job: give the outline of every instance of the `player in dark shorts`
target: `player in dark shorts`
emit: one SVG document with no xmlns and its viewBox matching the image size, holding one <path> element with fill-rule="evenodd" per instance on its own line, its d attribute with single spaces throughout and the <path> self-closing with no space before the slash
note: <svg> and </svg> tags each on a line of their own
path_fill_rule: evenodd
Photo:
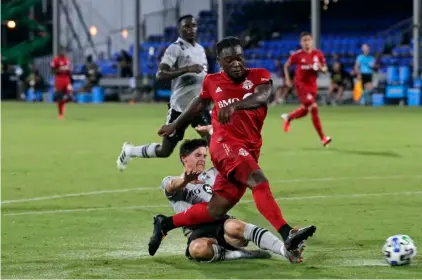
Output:
<svg viewBox="0 0 422 280">
<path fill-rule="evenodd" d="M 271 258 L 271 254 L 262 250 L 267 250 L 287 259 L 292 263 L 300 263 L 302 260 L 302 252 L 303 248 L 292 253 L 288 252 L 285 247 L 283 242 L 270 232 L 264 229 L 226 215 L 221 218 L 209 223 L 182 228 L 184 234 L 188 239 L 185 255 L 190 259 L 203 262 L 211 262 L 247 258 Z M 214 168 L 205 169 L 207 152 L 207 142 L 202 139 L 195 139 L 193 140 L 186 140 L 180 147 L 180 160 L 183 165 L 183 173 L 179 176 L 168 176 L 163 179 L 161 186 L 174 211 L 178 213 L 186 211 L 194 205 L 200 203 L 209 202 L 213 194 L 213 187 L 218 171 Z M 250 241 L 254 242 L 261 250 L 250 251 L 244 249 Z M 203 134 L 208 134 L 212 130 L 211 126 L 197 127 L 197 130 Z"/>
<path fill-rule="evenodd" d="M 330 85 L 328 91 L 328 98 L 331 104 L 334 105 L 341 104 L 343 100 L 344 90 L 348 79 L 349 79 L 350 75 L 344 70 L 342 66 L 338 61 L 333 64 L 333 68 L 330 72 L 331 80 Z M 335 93 L 335 97 L 333 98 L 334 93 Z"/>
<path fill-rule="evenodd" d="M 167 48 L 161 60 L 157 74 L 157 80 L 171 80 L 171 93 L 168 111 L 165 123 L 169 124 L 175 121 L 180 115 L 189 105 L 192 100 L 199 95 L 203 81 L 207 73 L 208 64 L 205 49 L 196 40 L 198 25 L 196 20 L 192 15 L 187 15 L 180 18 L 178 22 L 179 33 L 180 37 Z M 184 138 L 185 130 L 190 126 L 195 127 L 198 125 L 207 125 L 211 123 L 211 117 L 209 113 L 209 108 L 204 108 L 200 114 L 176 130 L 173 134 L 162 138 L 162 143 L 151 143 L 139 146 L 135 146 L 127 142 L 124 143 L 116 162 L 119 170 L 124 170 L 132 158 L 166 158 L 170 156 L 179 142 Z"/>
</svg>

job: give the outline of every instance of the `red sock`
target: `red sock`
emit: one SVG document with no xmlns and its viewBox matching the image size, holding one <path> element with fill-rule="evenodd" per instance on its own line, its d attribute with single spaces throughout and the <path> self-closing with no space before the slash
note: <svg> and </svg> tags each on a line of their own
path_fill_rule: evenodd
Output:
<svg viewBox="0 0 422 280">
<path fill-rule="evenodd" d="M 296 119 L 298 119 L 306 116 L 308 112 L 307 108 L 303 107 L 299 107 L 299 108 L 289 114 L 289 120 Z"/>
<path fill-rule="evenodd" d="M 283 226 L 287 224 L 283 217 L 280 209 L 273 196 L 271 192 L 270 187 L 268 182 L 263 182 L 253 188 L 252 192 L 253 196 L 256 206 L 259 211 L 272 225 L 277 231 Z"/>
<path fill-rule="evenodd" d="M 63 115 L 64 111 L 64 103 L 65 105 L 64 101 L 58 101 L 57 105 L 58 107 L 58 111 L 59 115 Z"/>
<path fill-rule="evenodd" d="M 318 107 L 312 107 L 311 110 L 312 121 L 315 128 L 321 140 L 323 140 L 323 139 L 325 136 L 323 132 L 321 123 L 318 112 Z"/>
<path fill-rule="evenodd" d="M 187 211 L 181 212 L 173 216 L 172 221 L 173 219 L 173 224 L 177 229 L 177 227 L 190 226 L 212 222 L 216 219 L 208 213 L 207 204 L 209 204 L 204 202 L 202 203 L 196 204 L 191 207 Z"/>
</svg>

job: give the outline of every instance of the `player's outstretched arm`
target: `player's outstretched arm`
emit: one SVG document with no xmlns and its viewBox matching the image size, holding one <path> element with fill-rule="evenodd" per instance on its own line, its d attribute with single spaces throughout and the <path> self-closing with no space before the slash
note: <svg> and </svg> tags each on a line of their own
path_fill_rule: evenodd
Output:
<svg viewBox="0 0 422 280">
<path fill-rule="evenodd" d="M 203 71 L 203 67 L 200 65 L 192 65 L 185 67 L 184 67 L 177 69 L 173 69 L 168 65 L 164 63 L 160 63 L 158 71 L 156 75 L 157 80 L 171 80 L 176 78 L 187 73 L 200 73 Z"/>
<path fill-rule="evenodd" d="M 158 131 L 158 135 L 159 135 L 163 137 L 171 135 L 174 131 L 190 123 L 193 119 L 195 117 L 201 113 L 209 104 L 209 100 L 202 99 L 199 97 L 195 97 L 191 102 L 188 108 L 173 122 L 169 124 L 162 126 L 160 130 Z"/>
<path fill-rule="evenodd" d="M 209 104 L 209 100 L 203 99 L 198 96 L 193 99 L 186 110 L 176 119 L 174 123 L 176 127 L 176 129 L 179 128 L 188 123 L 190 123 L 194 117 L 198 116 Z"/>
<path fill-rule="evenodd" d="M 169 181 L 166 185 L 165 188 L 167 194 L 172 194 L 184 188 L 191 182 L 198 179 L 198 176 L 202 173 L 200 172 L 196 172 L 192 170 L 188 170 L 190 171 L 186 171 L 182 177 L 175 177 L 170 180 Z"/>
<path fill-rule="evenodd" d="M 242 100 L 238 102 L 233 103 L 234 109 L 237 110 L 243 110 L 254 109 L 262 106 L 266 106 L 268 104 L 271 94 L 272 90 L 273 90 L 271 81 L 267 83 L 263 84 L 257 86 L 254 93 Z"/>
</svg>

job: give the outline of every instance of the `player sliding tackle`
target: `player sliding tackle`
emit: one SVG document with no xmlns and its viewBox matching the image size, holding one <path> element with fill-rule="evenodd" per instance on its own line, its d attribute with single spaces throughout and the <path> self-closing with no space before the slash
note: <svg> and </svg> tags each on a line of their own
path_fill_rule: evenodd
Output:
<svg viewBox="0 0 422 280">
<path fill-rule="evenodd" d="M 324 134 L 319 116 L 318 106 L 316 102 L 317 90 L 317 79 L 319 71 L 326 73 L 327 69 L 323 53 L 319 50 L 313 48 L 313 40 L 311 34 L 307 32 L 302 32 L 300 38 L 300 42 L 302 49 L 293 53 L 285 64 L 284 69 L 286 85 L 290 87 L 292 86 L 289 70 L 291 65 L 296 65 L 295 78 L 295 82 L 296 92 L 299 98 L 301 105 L 298 109 L 288 114 L 282 114 L 281 116 L 284 121 L 284 131 L 287 133 L 290 129 L 290 124 L 292 120 L 302 118 L 306 116 L 310 111 L 313 124 L 320 138 L 322 145 L 325 147 L 333 140 Z"/>
<path fill-rule="evenodd" d="M 276 254 L 286 258 L 292 263 L 299 263 L 302 261 L 301 250 L 298 250 L 293 253 L 287 251 L 282 241 L 280 240 L 269 231 L 251 224 L 226 216 L 213 222 L 190 227 L 184 227 L 183 231 L 188 240 L 188 245 L 185 255 L 190 259 L 203 262 L 214 262 L 218 261 L 251 258 L 272 258 L 269 253 L 261 250 L 249 251 L 242 248 L 247 246 L 249 240 L 255 243 L 259 248 L 270 251 Z M 212 191 L 217 172 L 214 168 L 205 170 L 207 151 L 207 141 L 200 139 L 193 140 L 186 140 L 180 147 L 180 159 L 183 165 L 184 173 L 180 176 L 171 176 L 164 178 L 161 185 L 167 198 L 171 204 L 176 213 L 184 212 L 195 204 L 211 201 Z M 208 127 L 199 127 L 199 131 L 208 130 Z"/>
<path fill-rule="evenodd" d="M 268 181 L 258 164 L 258 160 L 262 143 L 261 131 L 267 112 L 267 103 L 272 91 L 272 85 L 270 74 L 266 69 L 257 68 L 245 69 L 243 51 L 240 40 L 234 37 L 227 37 L 216 44 L 218 59 L 223 71 L 219 73 L 207 75 L 204 80 L 200 96 L 193 99 L 189 106 L 173 123 L 163 126 L 159 131 L 159 135 L 167 136 L 188 123 L 213 101 L 215 105 L 212 114 L 212 125 L 214 132 L 211 138 L 210 147 L 211 160 L 218 172 L 214 185 L 214 194 L 209 202 L 203 202 L 194 205 L 186 211 L 177 214 L 171 217 L 160 215 L 154 218 L 154 231 L 149 243 L 149 255 L 154 255 L 158 249 L 164 236 L 174 228 L 198 225 L 212 222 L 226 215 L 229 210 L 234 207 L 244 194 L 247 188 L 251 189 L 256 206 L 259 211 L 281 235 L 284 240 L 286 249 L 291 252 L 295 251 L 301 242 L 312 236 L 316 229 L 313 225 L 294 231 L 283 217 L 280 209 L 273 197 Z"/>
</svg>

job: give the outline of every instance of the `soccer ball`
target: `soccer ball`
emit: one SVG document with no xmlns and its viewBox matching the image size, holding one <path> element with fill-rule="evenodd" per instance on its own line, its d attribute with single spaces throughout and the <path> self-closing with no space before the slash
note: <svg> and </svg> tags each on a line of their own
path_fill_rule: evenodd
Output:
<svg viewBox="0 0 422 280">
<path fill-rule="evenodd" d="M 399 235 L 395 235 L 388 238 L 385 243 L 382 249 L 383 254 L 385 259 L 388 264 L 392 266 L 396 266 L 409 265 L 412 261 L 416 254 L 416 247 L 414 242 L 409 236 L 400 234 Z"/>
</svg>

